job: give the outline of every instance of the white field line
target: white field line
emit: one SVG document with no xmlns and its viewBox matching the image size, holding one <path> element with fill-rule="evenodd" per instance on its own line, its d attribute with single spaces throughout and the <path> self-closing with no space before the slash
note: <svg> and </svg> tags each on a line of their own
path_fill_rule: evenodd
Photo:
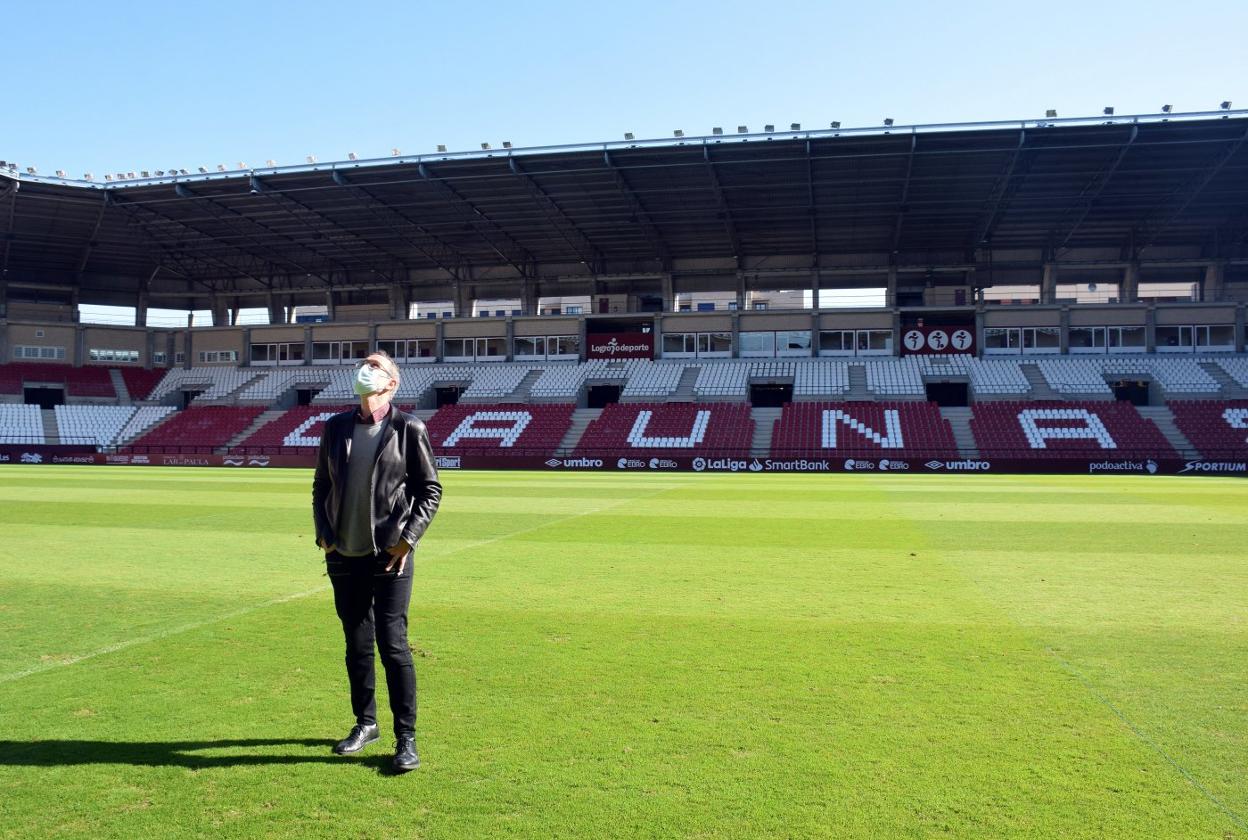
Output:
<svg viewBox="0 0 1248 840">
<path fill-rule="evenodd" d="M 0 684 L 11 682 L 29 676 L 123 650 L 135 646 L 159 640 L 252 613 L 270 607 L 294 601 L 329 590 L 330 585 L 323 585 L 312 589 L 283 596 L 213 617 L 187 623 L 153 633 L 105 646 L 83 654 L 41 663 L 16 672 L 0 675 Z M 577 518 L 602 512 L 606 510 L 660 494 L 674 488 L 666 485 L 658 492 L 621 500 L 599 507 L 540 523 L 536 525 L 459 547 L 440 556 L 447 557 Z"/>
</svg>

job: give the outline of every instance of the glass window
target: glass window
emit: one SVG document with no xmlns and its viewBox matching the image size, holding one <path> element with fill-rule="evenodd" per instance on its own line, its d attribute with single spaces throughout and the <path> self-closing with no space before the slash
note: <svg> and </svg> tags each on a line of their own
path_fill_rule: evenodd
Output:
<svg viewBox="0 0 1248 840">
<path fill-rule="evenodd" d="M 664 355 L 671 354 L 695 353 L 695 346 L 696 334 L 690 333 L 663 333 L 663 351 Z"/>
<path fill-rule="evenodd" d="M 1105 327 L 1070 327 L 1069 332 L 1069 346 L 1072 351 L 1095 349 L 1103 349 L 1106 345 Z"/>
<path fill-rule="evenodd" d="M 339 351 L 336 342 L 313 342 L 313 360 L 330 361 L 337 359 Z"/>
<path fill-rule="evenodd" d="M 578 315 L 583 313 L 583 305 L 568 305 L 564 307 L 564 314 L 573 315 Z"/>
<path fill-rule="evenodd" d="M 775 333 L 763 331 L 740 332 L 740 350 L 742 355 L 763 356 L 773 356 L 775 352 Z"/>
<path fill-rule="evenodd" d="M 841 353 L 847 353 L 852 354 L 854 350 L 854 331 L 839 330 L 835 331 L 820 331 L 820 352 Z"/>
<path fill-rule="evenodd" d="M 476 355 L 478 358 L 487 357 L 500 357 L 505 356 L 506 352 L 505 339 L 500 337 L 491 337 L 489 338 L 478 338 L 476 341 Z"/>
<path fill-rule="evenodd" d="M 892 330 L 864 330 L 858 332 L 860 349 L 862 349 L 862 338 L 865 333 L 866 339 L 866 349 L 870 351 L 892 353 L 893 334 Z"/>
<path fill-rule="evenodd" d="M 1193 328 L 1189 326 L 1158 326 L 1156 330 L 1156 344 L 1159 349 L 1193 347 Z"/>
<path fill-rule="evenodd" d="M 1196 345 L 1202 347 L 1217 347 L 1234 348 L 1234 327 L 1229 325 L 1196 326 Z"/>
<path fill-rule="evenodd" d="M 1107 329 L 1107 345 L 1111 348 L 1122 348 L 1126 349 L 1135 348 L 1142 350 L 1146 347 L 1146 331 L 1144 326 L 1131 326 L 1127 327 L 1111 327 Z"/>
<path fill-rule="evenodd" d="M 804 331 L 776 331 L 775 336 L 777 354 L 783 353 L 808 355 L 811 348 L 811 333 L 808 329 Z"/>
<path fill-rule="evenodd" d="M 712 302 L 699 302 L 697 305 L 697 311 L 715 311 L 715 304 Z"/>
<path fill-rule="evenodd" d="M 708 338 L 708 346 L 705 352 L 730 354 L 732 349 L 732 334 L 724 331 L 702 334 Z"/>
<path fill-rule="evenodd" d="M 251 362 L 265 362 L 270 360 L 270 355 L 271 345 L 265 344 L 253 344 L 251 347 Z"/>
<path fill-rule="evenodd" d="M 1060 328 L 1055 327 L 1022 328 L 1022 345 L 1023 349 L 1056 351 L 1060 349 Z"/>
<path fill-rule="evenodd" d="M 555 336 L 553 337 L 548 337 L 548 352 L 552 355 L 580 355 L 580 341 L 579 336 Z M 551 348 L 552 343 L 554 345 L 553 352 Z"/>
<path fill-rule="evenodd" d="M 473 348 L 472 339 L 450 338 L 444 340 L 445 356 L 458 358 L 473 357 Z"/>
</svg>

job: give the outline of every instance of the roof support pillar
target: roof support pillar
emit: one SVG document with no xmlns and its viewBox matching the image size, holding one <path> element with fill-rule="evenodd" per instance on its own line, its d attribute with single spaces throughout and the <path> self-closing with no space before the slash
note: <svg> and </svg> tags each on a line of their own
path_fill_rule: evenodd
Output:
<svg viewBox="0 0 1248 840">
<path fill-rule="evenodd" d="M 211 299 L 211 313 L 213 326 L 230 326 L 230 308 L 228 302 L 218 295 L 214 295 Z"/>
<path fill-rule="evenodd" d="M 268 312 L 268 316 L 270 324 L 279 324 L 286 323 L 286 315 L 285 308 L 278 302 L 278 298 L 275 292 L 270 291 L 266 295 L 266 305 Z"/>
<path fill-rule="evenodd" d="M 522 279 L 521 294 L 521 310 L 523 315 L 528 316 L 533 316 L 538 314 L 538 305 L 539 297 L 537 293 L 537 284 L 527 272 Z"/>
<path fill-rule="evenodd" d="M 1248 304 L 1241 303 L 1236 307 L 1235 318 L 1235 341 L 1236 351 L 1241 353 L 1248 352 L 1248 311 Z"/>
<path fill-rule="evenodd" d="M 1125 303 L 1135 303 L 1139 301 L 1139 264 L 1135 261 L 1131 261 L 1125 266 L 1119 290 L 1119 301 Z"/>
<path fill-rule="evenodd" d="M 1043 266 L 1043 271 L 1040 290 L 1040 304 L 1052 304 L 1056 303 L 1057 292 L 1058 264 L 1054 262 L 1046 262 Z"/>
<path fill-rule="evenodd" d="M 739 270 L 736 273 L 736 280 L 735 297 L 737 310 L 740 311 L 747 309 L 748 291 L 745 273 Z"/>
<path fill-rule="evenodd" d="M 1201 300 L 1205 302 L 1215 302 L 1221 300 L 1225 293 L 1225 262 L 1215 262 L 1207 265 L 1201 288 Z"/>
<path fill-rule="evenodd" d="M 409 306 L 405 287 L 401 284 L 395 283 L 389 287 L 389 300 L 391 311 L 391 318 L 394 320 L 407 320 L 409 316 Z"/>
<path fill-rule="evenodd" d="M 147 290 L 141 290 L 136 294 L 135 313 L 135 325 L 141 327 L 146 327 L 149 305 L 149 296 Z"/>
<path fill-rule="evenodd" d="M 662 308 L 663 312 L 671 312 L 675 310 L 675 286 L 673 276 L 671 272 L 665 272 L 660 276 L 662 303 Z"/>
<path fill-rule="evenodd" d="M 336 321 L 336 302 L 333 287 L 326 289 L 325 294 L 326 298 L 327 317 L 330 322 Z"/>
<path fill-rule="evenodd" d="M 885 305 L 891 307 L 897 307 L 897 302 L 898 272 L 896 266 L 890 265 L 887 271 Z"/>
<path fill-rule="evenodd" d="M 811 309 L 817 313 L 820 308 L 821 277 L 817 265 L 812 271 L 810 289 L 811 287 Z"/>
</svg>

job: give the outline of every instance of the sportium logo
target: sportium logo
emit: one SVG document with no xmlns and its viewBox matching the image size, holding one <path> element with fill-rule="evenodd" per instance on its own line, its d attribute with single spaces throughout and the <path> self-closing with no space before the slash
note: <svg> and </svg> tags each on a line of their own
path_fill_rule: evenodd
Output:
<svg viewBox="0 0 1248 840">
<path fill-rule="evenodd" d="M 1224 462 L 1188 461 L 1179 474 L 1193 472 L 1216 473 L 1243 473 L 1248 472 L 1248 463 L 1242 462 Z"/>
</svg>

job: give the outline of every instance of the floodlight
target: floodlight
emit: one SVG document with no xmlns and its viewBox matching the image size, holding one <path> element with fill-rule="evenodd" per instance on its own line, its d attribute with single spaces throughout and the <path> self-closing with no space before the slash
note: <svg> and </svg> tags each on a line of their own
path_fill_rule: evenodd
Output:
<svg viewBox="0 0 1248 840">
<path fill-rule="evenodd" d="M 65 171 L 63 170 L 57 169 L 59 170 L 55 170 L 55 175 L 59 178 L 65 178 Z"/>
<path fill-rule="evenodd" d="M 511 149 L 513 144 L 509 141 L 503 141 L 502 145 L 504 149 Z"/>
<path fill-rule="evenodd" d="M 33 166 L 27 166 L 26 170 L 28 174 L 37 174 L 37 169 Z"/>
<path fill-rule="evenodd" d="M 1047 109 L 1045 113 L 1046 118 L 1057 118 L 1057 111 L 1053 109 Z"/>
<path fill-rule="evenodd" d="M 480 145 L 482 150 L 489 150 L 491 149 L 491 145 L 487 142 L 482 142 Z"/>
<path fill-rule="evenodd" d="M 768 133 L 774 132 L 775 128 L 773 124 L 766 124 L 764 127 L 764 131 Z"/>
<path fill-rule="evenodd" d="M 356 153 L 354 152 L 349 152 L 348 155 L 348 160 L 352 161 L 356 161 L 358 159 Z"/>
<path fill-rule="evenodd" d="M 625 132 L 624 137 L 625 140 L 630 141 L 635 139 L 634 132 Z"/>
<path fill-rule="evenodd" d="M 136 177 L 136 173 L 132 171 L 127 173 L 127 177 L 130 179 L 135 179 Z"/>
<path fill-rule="evenodd" d="M 437 151 L 441 153 L 446 153 L 447 149 L 446 145 L 442 144 L 437 144 Z"/>
<path fill-rule="evenodd" d="M 126 177 L 125 173 L 116 173 L 115 175 L 115 179 L 118 180 L 124 180 L 127 178 Z"/>
<path fill-rule="evenodd" d="M 245 170 L 248 168 L 245 162 L 239 161 L 237 165 L 238 170 Z"/>
<path fill-rule="evenodd" d="M 1232 105 L 1231 101 L 1227 100 L 1220 103 L 1220 108 L 1224 110 L 1229 110 Z"/>
<path fill-rule="evenodd" d="M 396 147 L 391 148 L 391 155 L 394 156 L 399 156 L 401 153 L 400 149 Z"/>
<path fill-rule="evenodd" d="M 150 177 L 150 172 L 145 170 L 144 170 L 140 173 L 143 178 L 147 178 Z"/>
<path fill-rule="evenodd" d="M 841 128 L 841 121 L 832 121 L 830 124 L 830 128 L 835 129 Z"/>
<path fill-rule="evenodd" d="M 317 163 L 315 155 L 306 155 L 306 162 L 309 164 L 313 164 Z"/>
<path fill-rule="evenodd" d="M 894 119 L 890 117 L 891 118 L 885 118 L 883 122 L 884 126 L 892 126 L 894 123 Z"/>
<path fill-rule="evenodd" d="M 165 175 L 165 171 L 161 170 L 157 170 L 156 172 L 155 170 L 155 176 L 158 177 L 162 177 Z"/>
<path fill-rule="evenodd" d="M 106 174 L 104 177 L 105 180 L 110 182 L 113 180 L 113 176 L 110 174 Z"/>
<path fill-rule="evenodd" d="M 722 135 L 723 131 L 722 127 L 717 126 L 712 128 L 712 133 L 717 136 Z"/>
<path fill-rule="evenodd" d="M 84 172 L 83 180 L 89 181 L 93 180 L 93 174 L 89 172 L 85 173 Z"/>
<path fill-rule="evenodd" d="M 188 174 L 187 170 L 183 169 L 178 170 L 179 174 L 184 176 L 188 175 Z"/>
<path fill-rule="evenodd" d="M 684 132 L 680 129 L 676 129 L 673 133 L 675 137 L 679 138 L 684 136 Z"/>
<path fill-rule="evenodd" d="M 801 127 L 800 123 L 793 122 L 795 123 L 791 123 L 790 128 L 791 131 L 800 131 Z"/>
<path fill-rule="evenodd" d="M 743 134 L 748 133 L 748 126 L 743 125 L 739 125 L 737 128 L 738 133 Z"/>
<path fill-rule="evenodd" d="M 1114 109 L 1112 106 L 1108 106 L 1103 109 L 1103 114 L 1107 116 L 1112 116 L 1114 113 Z"/>
<path fill-rule="evenodd" d="M 201 174 L 206 174 L 208 171 L 206 167 L 200 166 L 198 168 L 198 172 Z"/>
<path fill-rule="evenodd" d="M 219 163 L 216 168 L 218 172 L 225 172 L 227 167 L 223 164 Z"/>
<path fill-rule="evenodd" d="M 1173 107 L 1169 104 L 1162 105 L 1161 111 L 1164 113 L 1171 113 Z"/>
</svg>

